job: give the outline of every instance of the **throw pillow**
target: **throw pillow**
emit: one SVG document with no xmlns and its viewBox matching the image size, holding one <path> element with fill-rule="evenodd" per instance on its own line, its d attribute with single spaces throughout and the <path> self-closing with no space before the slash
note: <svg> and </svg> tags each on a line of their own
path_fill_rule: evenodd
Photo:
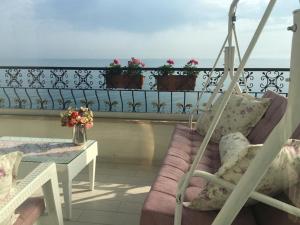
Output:
<svg viewBox="0 0 300 225">
<path fill-rule="evenodd" d="M 228 102 L 212 136 L 210 140 L 218 144 L 221 138 L 221 137 L 227 134 L 235 132 L 241 132 L 245 137 L 249 134 L 251 130 L 262 117 L 269 106 L 271 102 L 268 98 L 257 99 L 249 95 L 245 94 L 232 94 Z M 207 112 L 200 117 L 197 122 L 196 127 L 199 133 L 204 136 L 207 132 L 213 119 L 216 115 L 216 112 L 223 99 L 223 95 L 221 95 L 212 106 L 211 111 Z"/>
<path fill-rule="evenodd" d="M 0 155 L 0 201 L 4 201 L 8 198 L 15 186 L 18 168 L 22 158 L 22 153 L 20 152 L 13 152 L 8 154 Z M 9 215 L 4 221 L 0 221 L 0 225 L 4 225 L 13 224 L 14 221 L 12 219 L 16 216 L 12 215 Z"/>
<path fill-rule="evenodd" d="M 287 188 L 293 186 L 298 180 L 300 168 L 300 140 L 289 140 L 282 148 L 280 152 L 270 166 L 264 177 L 256 189 L 259 192 L 268 195 L 274 195 L 281 192 Z M 250 163 L 257 153 L 262 147 L 262 145 L 250 145 L 249 147 L 245 148 L 233 157 L 228 159 L 218 170 L 215 175 L 223 179 L 232 183 L 237 184 L 240 179 L 247 169 Z M 215 210 L 221 208 L 230 194 L 231 190 L 228 190 L 222 186 L 210 182 L 197 198 L 193 200 L 189 207 L 201 210 Z M 246 203 L 250 204 L 255 201 L 250 200 Z"/>
<path fill-rule="evenodd" d="M 246 148 L 250 145 L 250 143 L 246 137 L 241 133 L 239 132 L 235 132 L 237 133 L 231 133 L 226 135 L 221 138 L 219 145 L 219 151 L 221 163 L 223 164 L 229 160 L 229 158 L 236 157 L 239 153 L 239 151 L 241 151 Z"/>
</svg>

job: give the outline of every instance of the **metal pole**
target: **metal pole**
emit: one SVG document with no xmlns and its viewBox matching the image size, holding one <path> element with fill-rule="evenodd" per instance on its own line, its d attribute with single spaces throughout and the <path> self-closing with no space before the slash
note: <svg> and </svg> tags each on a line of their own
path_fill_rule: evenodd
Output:
<svg viewBox="0 0 300 225">
<path fill-rule="evenodd" d="M 272 132 L 262 148 L 253 160 L 248 169 L 241 179 L 221 210 L 212 225 L 230 225 L 249 197 L 261 180 L 270 165 L 280 150 L 281 147 L 292 134 L 299 124 L 300 120 L 300 116 L 299 112 L 300 108 L 300 100 L 299 102 L 300 88 L 296 86 L 300 85 L 300 66 L 299 62 L 300 52 L 300 30 L 296 28 L 300 26 L 300 10 L 294 11 L 294 18 L 295 24 L 292 29 L 294 32 L 292 45 L 291 64 L 291 69 L 290 78 L 291 82 L 289 88 L 289 94 L 287 110 L 283 118 Z M 274 5 L 276 1 L 275 0 L 269 4 Z M 272 5 L 268 10 L 271 12 Z"/>
<path fill-rule="evenodd" d="M 237 7 L 239 0 L 233 0 L 230 7 L 228 15 L 228 33 L 226 38 L 219 53 L 212 69 L 202 90 L 200 96 L 197 100 L 196 107 L 191 113 L 191 114 L 189 118 L 189 127 L 192 129 L 193 118 L 194 114 L 198 109 L 200 101 L 201 100 L 205 90 L 207 87 L 209 83 L 211 76 L 212 76 L 218 62 L 227 42 L 230 49 L 232 49 L 232 33 L 234 29 L 235 15 Z M 222 86 L 224 82 L 227 77 L 228 71 L 228 69 L 231 64 L 229 66 L 225 61 L 224 68 L 224 74 L 222 78 L 218 83 L 218 84 L 213 93 L 210 97 L 207 103 L 204 111 L 210 110 L 209 109 L 211 104 L 219 91 L 220 87 Z M 232 58 L 233 62 L 232 61 L 233 66 L 231 71 L 230 69 L 230 75 L 231 79 L 233 79 L 234 69 L 234 49 L 232 54 L 232 52 L 228 53 L 230 54 L 227 58 Z M 240 94 L 242 92 L 240 87 L 238 83 L 237 84 L 237 90 Z M 226 53 L 225 52 L 225 56 L 226 58 Z"/>
<path fill-rule="evenodd" d="M 239 1 L 240 0 L 234 0 L 231 4 L 228 16 L 228 34 L 230 34 L 228 38 L 229 47 L 233 46 L 232 45 L 232 34 L 231 32 L 233 28 L 233 23 L 235 20 L 235 16 L 237 5 Z"/>
<path fill-rule="evenodd" d="M 227 61 L 227 64 L 225 59 L 224 70 L 225 68 L 224 73 L 227 72 L 226 70 L 230 70 L 229 71 L 230 78 L 233 79 L 234 75 L 234 56 L 235 58 L 234 51 L 236 50 L 232 49 L 233 45 L 232 31 L 234 30 L 234 26 L 236 19 L 236 11 L 239 0 L 234 0 L 231 5 L 228 16 L 228 35 L 229 33 L 228 39 L 228 43 L 229 51 L 227 56 L 228 56 L 229 61 Z M 241 89 L 238 83 L 237 82 L 236 89 L 236 90 L 238 93 L 242 93 Z M 226 58 L 226 53 L 225 56 Z"/>
</svg>

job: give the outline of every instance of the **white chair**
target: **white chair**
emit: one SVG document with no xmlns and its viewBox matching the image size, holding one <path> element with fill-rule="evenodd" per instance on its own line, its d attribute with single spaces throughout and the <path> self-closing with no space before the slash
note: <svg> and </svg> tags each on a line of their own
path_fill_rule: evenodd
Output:
<svg viewBox="0 0 300 225">
<path fill-rule="evenodd" d="M 16 188 L 12 195 L 5 201 L 0 203 L 0 223 L 4 221 L 8 217 L 6 216 L 12 214 L 19 209 L 19 214 L 21 211 L 21 214 L 15 223 L 15 225 L 28 224 L 28 219 L 34 225 L 40 224 L 59 225 L 63 225 L 63 218 L 60 199 L 58 182 L 57 178 L 56 167 L 55 163 L 42 163 L 37 167 L 29 174 L 17 184 Z M 22 215 L 23 212 L 26 212 L 26 208 L 34 208 L 33 198 L 31 198 L 36 191 L 42 187 L 44 197 L 44 201 L 46 206 L 46 212 L 45 216 L 39 217 L 39 213 L 32 213 L 36 215 L 32 216 Z M 40 211 L 43 213 L 44 209 L 44 204 L 39 204 L 43 206 Z M 42 202 L 40 198 L 38 202 Z"/>
</svg>

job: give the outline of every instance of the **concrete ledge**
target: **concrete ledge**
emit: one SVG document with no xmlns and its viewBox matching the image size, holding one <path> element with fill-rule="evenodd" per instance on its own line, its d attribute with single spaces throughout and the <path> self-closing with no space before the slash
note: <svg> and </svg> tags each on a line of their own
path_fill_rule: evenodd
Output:
<svg viewBox="0 0 300 225">
<path fill-rule="evenodd" d="M 94 112 L 95 117 L 102 118 L 116 118 L 127 119 L 148 120 L 158 120 L 179 121 L 188 121 L 189 115 L 190 114 L 184 114 L 176 113 L 172 114 L 164 113 L 142 113 L 122 112 Z M 33 116 L 31 115 L 38 116 L 59 116 L 61 112 L 65 111 L 63 110 L 47 110 L 25 109 L 0 109 L 0 115 L 28 115 Z"/>
<path fill-rule="evenodd" d="M 187 121 L 176 121 L 168 119 L 163 119 L 152 118 L 148 120 L 144 118 L 142 119 L 127 119 L 115 117 L 115 118 L 96 117 L 94 120 L 94 127 L 86 131 L 89 139 L 93 139 L 98 141 L 99 151 L 99 161 L 128 163 L 139 164 L 159 164 L 163 159 L 167 151 L 174 128 L 177 123 L 187 124 Z M 72 128 L 62 127 L 60 121 L 59 111 L 53 112 L 49 115 L 39 115 L 37 111 L 35 116 L 30 109 L 27 113 L 23 110 L 16 110 L 14 114 L 5 113 L 2 109 L 0 114 L 1 122 L 0 136 L 16 136 L 58 138 L 72 138 Z"/>
</svg>

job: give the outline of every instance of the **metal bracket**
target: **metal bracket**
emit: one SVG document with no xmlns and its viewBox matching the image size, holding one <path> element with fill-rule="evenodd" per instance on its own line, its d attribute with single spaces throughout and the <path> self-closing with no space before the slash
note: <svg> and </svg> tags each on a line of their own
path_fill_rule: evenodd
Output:
<svg viewBox="0 0 300 225">
<path fill-rule="evenodd" d="M 183 195 L 179 194 L 176 196 L 176 200 L 177 204 L 181 204 L 182 202 L 182 196 Z"/>
<path fill-rule="evenodd" d="M 297 24 L 295 24 L 293 25 L 288 27 L 287 30 L 289 31 L 296 32 L 297 30 Z"/>
<path fill-rule="evenodd" d="M 236 15 L 233 15 L 232 17 L 232 21 L 233 23 L 236 22 L 237 18 L 236 20 Z"/>
</svg>

